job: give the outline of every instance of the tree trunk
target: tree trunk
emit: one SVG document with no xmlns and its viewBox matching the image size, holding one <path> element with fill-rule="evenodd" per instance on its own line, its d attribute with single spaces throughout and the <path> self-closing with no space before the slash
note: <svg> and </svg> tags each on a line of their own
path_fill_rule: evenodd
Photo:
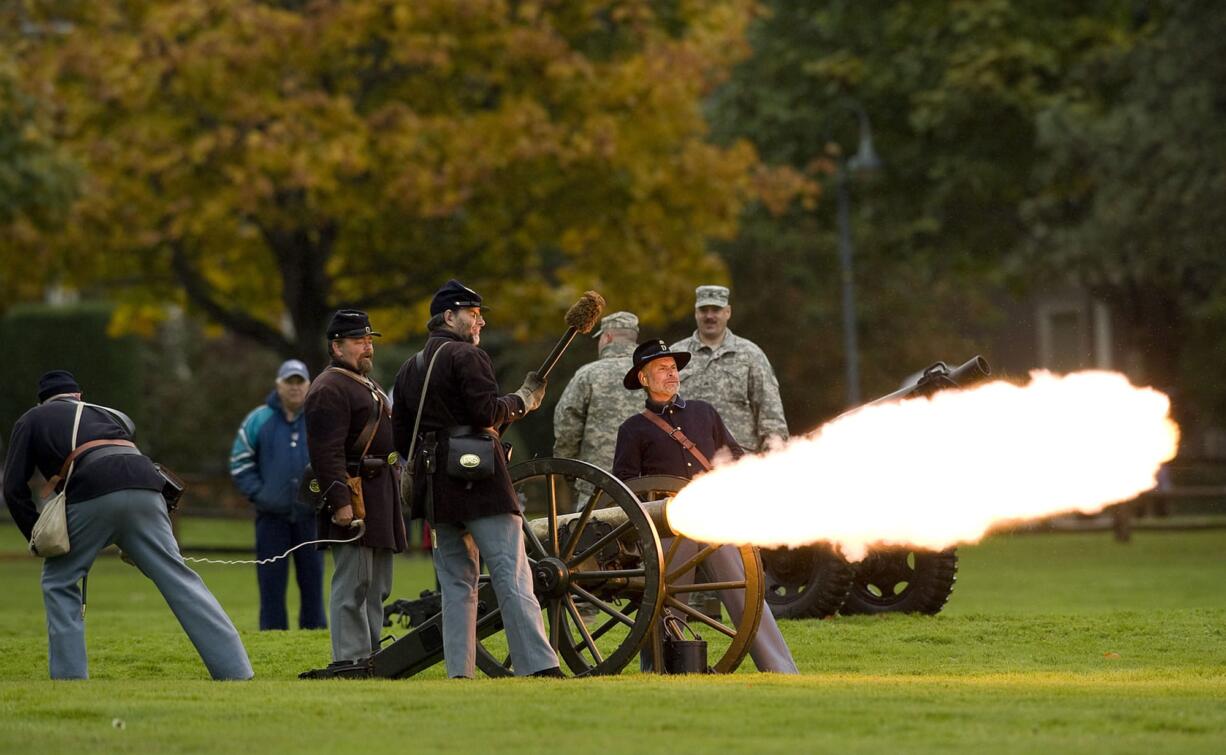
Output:
<svg viewBox="0 0 1226 755">
<path fill-rule="evenodd" d="M 308 229 L 298 228 L 288 231 L 266 229 L 264 235 L 276 260 L 282 281 L 282 298 L 294 331 L 287 345 L 290 349 L 282 356 L 304 360 L 313 375 L 317 375 L 329 362 L 325 338 L 326 327 L 334 308 L 330 301 L 331 283 L 326 270 L 336 237 L 336 223 L 327 220 L 316 228 Z"/>
</svg>

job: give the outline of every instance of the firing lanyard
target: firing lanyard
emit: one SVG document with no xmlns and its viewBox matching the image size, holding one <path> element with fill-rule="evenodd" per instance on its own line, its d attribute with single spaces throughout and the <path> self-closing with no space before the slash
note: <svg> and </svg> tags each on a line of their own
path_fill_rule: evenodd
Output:
<svg viewBox="0 0 1226 755">
<path fill-rule="evenodd" d="M 332 539 L 323 539 L 304 542 L 294 546 L 280 555 L 269 558 L 257 560 L 217 560 L 201 558 L 183 557 L 184 561 L 222 565 L 266 565 L 285 558 L 294 551 L 307 545 L 324 544 L 345 544 L 354 542 L 362 537 L 365 532 L 365 521 L 355 519 L 357 532 L 353 537 L 344 540 Z"/>
</svg>

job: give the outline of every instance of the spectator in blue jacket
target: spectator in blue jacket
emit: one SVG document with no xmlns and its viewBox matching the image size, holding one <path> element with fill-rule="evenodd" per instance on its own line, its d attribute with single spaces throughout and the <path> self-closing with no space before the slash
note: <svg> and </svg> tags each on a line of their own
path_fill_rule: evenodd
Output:
<svg viewBox="0 0 1226 755">
<path fill-rule="evenodd" d="M 278 370 L 275 386 L 263 405 L 251 411 L 240 425 L 230 456 L 230 471 L 237 487 L 256 507 L 256 557 L 261 560 L 276 556 L 315 537 L 315 516 L 309 505 L 300 502 L 298 493 L 304 469 L 309 462 L 303 407 L 310 382 L 307 366 L 299 360 L 287 360 Z M 303 629 L 325 629 L 326 623 L 322 596 L 323 578 L 323 556 L 316 548 L 307 546 L 292 553 L 301 600 L 298 625 Z M 289 568 L 287 558 L 256 566 L 260 599 L 260 630 L 288 629 L 286 598 Z"/>
</svg>

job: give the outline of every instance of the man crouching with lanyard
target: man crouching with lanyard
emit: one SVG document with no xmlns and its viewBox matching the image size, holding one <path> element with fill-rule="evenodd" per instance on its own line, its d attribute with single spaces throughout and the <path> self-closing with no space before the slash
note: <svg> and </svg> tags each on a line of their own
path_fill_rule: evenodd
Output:
<svg viewBox="0 0 1226 755">
<path fill-rule="evenodd" d="M 443 643 L 446 672 L 451 679 L 474 676 L 479 558 L 488 565 L 505 628 L 515 675 L 562 677 L 557 658 L 546 638 L 524 547 L 520 509 L 496 428 L 519 419 L 539 407 L 546 385 L 532 372 L 515 394 L 500 395 L 489 355 L 477 347 L 483 325 L 481 296 L 453 279 L 437 291 L 430 306 L 429 337 L 423 351 L 404 362 L 395 381 L 393 420 L 396 448 L 415 467 L 413 518 L 428 517 L 435 540 L 434 561 L 442 592 Z M 467 441 L 474 452 L 459 455 L 460 463 L 485 470 L 460 480 L 444 461 L 450 450 Z"/>
<path fill-rule="evenodd" d="M 77 582 L 84 582 L 100 550 L 116 543 L 145 576 L 153 581 L 183 627 L 214 680 L 247 680 L 254 673 L 234 625 L 198 575 L 184 563 L 173 534 L 165 500 L 161 493 L 165 481 L 149 460 L 130 441 L 135 428 L 125 414 L 81 401 L 81 388 L 71 373 L 54 369 L 39 380 L 38 405 L 25 413 L 13 428 L 5 468 L 4 497 L 21 534 L 30 539 L 37 516 L 28 482 L 37 468 L 46 480 L 59 482 L 56 472 L 67 467 L 66 510 L 70 551 L 44 560 L 42 585 L 47 621 L 51 679 L 88 679 L 84 624 L 84 595 Z M 64 462 L 75 452 L 71 467 Z M 74 423 L 77 427 L 75 450 L 73 441 Z"/>
</svg>

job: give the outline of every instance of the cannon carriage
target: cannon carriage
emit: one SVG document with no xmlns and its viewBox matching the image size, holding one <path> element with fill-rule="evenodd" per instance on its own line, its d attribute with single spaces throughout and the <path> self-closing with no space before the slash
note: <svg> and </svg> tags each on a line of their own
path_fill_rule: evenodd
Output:
<svg viewBox="0 0 1226 755">
<path fill-rule="evenodd" d="M 667 522 L 667 500 L 689 481 L 679 477 L 647 477 L 624 483 L 598 467 L 574 459 L 542 458 L 511 466 L 512 481 L 526 512 L 544 512 L 544 516 L 524 518 L 524 539 L 547 635 L 564 671 L 576 676 L 618 674 L 642 653 L 645 668 L 664 670 L 661 619 L 669 612 L 705 634 L 711 672 L 734 672 L 746 656 L 765 604 L 780 618 L 826 617 L 840 611 L 845 614 L 901 611 L 934 614 L 944 606 L 956 581 L 957 557 L 955 549 L 937 552 L 905 548 L 878 548 L 857 564 L 848 564 L 832 546 L 820 543 L 801 548 L 760 551 L 752 546 L 735 547 L 744 578 L 720 582 L 708 580 L 702 565 L 722 546 L 698 544 L 674 536 Z M 395 601 L 388 614 L 400 617 L 409 631 L 364 661 L 347 668 L 309 671 L 302 676 L 372 675 L 395 678 L 411 676 L 443 660 L 441 615 L 436 593 L 413 601 Z M 477 666 L 489 676 L 506 676 L 514 673 L 493 588 L 484 576 L 478 593 Z M 929 395 L 943 389 L 969 386 L 991 375 L 987 362 L 978 356 L 953 369 L 937 361 L 898 390 L 869 404 Z M 734 621 L 727 610 L 699 610 L 686 599 L 694 593 L 721 593 L 722 602 L 744 606 Z"/>
<path fill-rule="evenodd" d="M 703 564 L 720 546 L 694 545 L 673 536 L 666 519 L 667 500 L 688 481 L 664 476 L 642 478 L 624 483 L 594 465 L 573 459 L 545 458 L 517 464 L 510 469 L 513 483 L 528 512 L 544 512 L 544 516 L 524 518 L 524 544 L 533 574 L 534 591 L 542 609 L 546 633 L 564 672 L 574 676 L 618 674 L 642 654 L 648 668 L 664 670 L 664 638 L 659 628 L 666 611 L 686 622 L 708 642 L 708 670 L 718 673 L 734 672 L 745 658 L 762 615 L 765 584 L 757 548 L 733 546 L 745 578 L 715 583 L 705 576 Z M 442 660 L 441 618 L 436 597 L 427 594 L 417 601 L 396 601 L 390 613 L 408 621 L 408 632 L 353 668 L 307 672 L 316 676 L 372 675 L 393 678 L 411 677 Z M 477 667 L 490 677 L 514 674 L 494 590 L 484 576 L 478 594 Z M 725 612 L 705 611 L 690 605 L 686 597 L 699 592 L 738 593 L 745 610 L 734 620 Z M 574 513 L 572 493 L 577 487 L 587 492 Z"/>
</svg>

